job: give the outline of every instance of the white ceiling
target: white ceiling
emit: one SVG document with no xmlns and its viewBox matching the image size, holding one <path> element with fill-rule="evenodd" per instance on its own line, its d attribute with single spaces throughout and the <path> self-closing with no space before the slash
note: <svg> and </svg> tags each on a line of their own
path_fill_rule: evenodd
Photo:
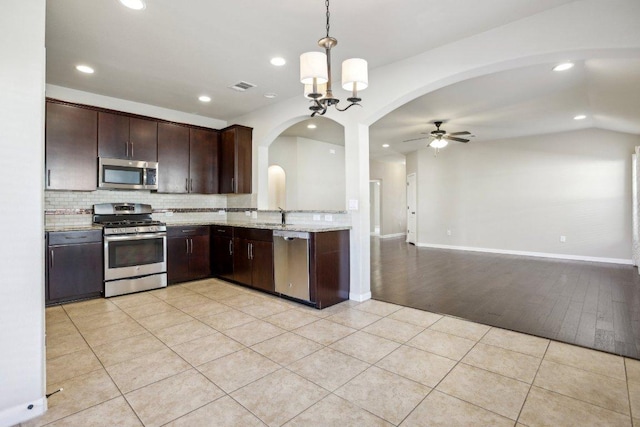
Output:
<svg viewBox="0 0 640 427">
<path fill-rule="evenodd" d="M 302 87 L 298 81 L 298 57 L 305 51 L 318 50 L 317 40 L 325 35 L 325 6 L 323 0 L 289 0 L 267 1 L 245 0 L 148 0 L 144 11 L 127 10 L 116 0 L 48 0 L 46 21 L 47 83 L 220 119 L 227 120 L 290 97 L 301 96 Z M 573 1 L 569 0 L 397 0 L 334 0 L 331 4 L 331 34 L 340 41 L 332 53 L 334 63 L 340 64 L 343 59 L 356 56 L 366 59 L 372 69 Z M 227 88 L 241 80 L 256 84 L 257 88 L 240 94 Z M 94 75 L 82 75 L 73 69 L 77 63 L 85 63 L 97 69 Z M 288 62 L 283 68 L 274 67 L 268 62 L 272 56 L 283 56 Z M 200 94 L 209 94 L 213 99 L 211 103 L 203 104 L 196 100 Z M 274 99 L 263 98 L 269 91 L 279 95 Z"/>
<path fill-rule="evenodd" d="M 370 156 L 379 158 L 388 156 L 387 160 L 402 160 L 403 155 L 425 146 L 430 140 L 403 142 L 404 140 L 422 137 L 421 132 L 429 132 L 435 128 L 432 123 L 438 120 L 444 121 L 442 128 L 449 132 L 469 131 L 476 136 L 471 138 L 471 144 L 491 140 L 582 129 L 593 127 L 627 133 L 640 134 L 640 59 L 618 58 L 601 58 L 576 62 L 575 68 L 562 72 L 551 71 L 555 64 L 543 64 L 488 75 L 464 81 L 427 94 L 406 104 L 387 115 L 370 127 Z M 586 114 L 588 119 L 577 121 L 572 119 L 579 114 Z M 386 143 L 391 144 L 388 149 L 381 146 Z"/>
<path fill-rule="evenodd" d="M 302 88 L 298 81 L 298 57 L 303 51 L 318 50 L 316 41 L 325 34 L 325 8 L 323 0 L 281 0 L 274 2 L 243 0 L 147 0 L 147 9 L 139 12 L 126 9 L 116 0 L 48 0 L 46 21 L 47 83 L 219 119 L 227 120 L 290 97 L 301 96 Z M 493 139 L 595 127 L 640 134 L 640 64 L 639 60 L 593 59 L 577 63 L 575 68 L 565 73 L 550 72 L 552 64 L 544 64 L 477 78 L 443 88 L 406 104 L 375 123 L 370 130 L 371 156 L 386 160 L 403 159 L 403 154 L 424 146 L 425 141 L 402 143 L 433 129 L 432 121 L 445 120 L 444 129 L 450 132 L 468 130 L 476 135 L 471 144 Z M 340 41 L 332 53 L 334 64 L 353 56 L 365 58 L 372 69 L 573 1 L 569 0 L 400 0 L 334 0 L 331 4 L 331 34 Z M 344 143 L 341 126 L 323 118 L 316 118 L 319 128 L 311 132 L 303 121 L 284 133 L 290 136 L 299 136 L 340 144 Z M 258 87 L 242 93 L 227 88 L 243 79 Z M 83 75 L 73 68 L 80 63 L 91 65 L 97 70 L 94 75 Z M 272 56 L 282 56 L 288 61 L 284 67 L 274 67 L 268 62 Z M 205 93 L 214 99 L 208 104 L 200 103 L 196 97 Z M 571 118 L 578 113 L 589 114 L 587 121 L 575 122 Z M 272 92 L 279 96 L 268 100 L 263 95 Z M 366 92 L 362 92 L 363 104 L 366 109 Z M 382 143 L 392 144 L 389 149 L 382 149 Z"/>
</svg>

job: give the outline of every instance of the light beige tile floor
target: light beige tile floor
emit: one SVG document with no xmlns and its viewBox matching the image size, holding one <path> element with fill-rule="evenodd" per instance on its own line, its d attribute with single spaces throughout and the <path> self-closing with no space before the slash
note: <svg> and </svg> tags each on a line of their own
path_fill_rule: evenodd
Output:
<svg viewBox="0 0 640 427">
<path fill-rule="evenodd" d="M 138 294 L 76 303 L 47 308 L 47 392 L 64 389 L 50 397 L 48 413 L 22 426 L 281 426 L 462 426 L 477 425 L 506 426 L 631 426 L 634 419 L 640 427 L 640 362 L 590 350 L 378 301 L 346 302 L 320 311 L 214 279 L 209 279 Z"/>
</svg>

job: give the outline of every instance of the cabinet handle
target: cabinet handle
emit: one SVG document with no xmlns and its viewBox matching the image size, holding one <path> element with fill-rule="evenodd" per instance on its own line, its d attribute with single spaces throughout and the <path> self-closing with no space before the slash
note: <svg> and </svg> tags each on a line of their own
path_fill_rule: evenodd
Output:
<svg viewBox="0 0 640 427">
<path fill-rule="evenodd" d="M 188 255 L 189 251 L 189 239 L 187 239 L 189 238 L 185 239 L 186 248 L 186 252 Z"/>
<path fill-rule="evenodd" d="M 248 245 L 250 245 L 250 259 L 251 259 L 255 258 L 253 256 L 253 245 L 252 243 Z"/>
<path fill-rule="evenodd" d="M 50 259 L 50 268 L 54 268 L 54 251 L 52 248 L 50 251 L 51 256 Z"/>
<path fill-rule="evenodd" d="M 231 239 L 229 242 L 229 254 L 232 255 L 233 255 L 233 242 Z"/>
<path fill-rule="evenodd" d="M 132 142 L 130 142 L 131 148 L 131 158 L 134 158 L 134 143 Z"/>
<path fill-rule="evenodd" d="M 233 178 L 231 178 L 231 192 L 234 192 L 235 190 L 235 179 Z"/>
<path fill-rule="evenodd" d="M 193 239 L 189 239 L 190 241 L 191 246 L 190 253 L 191 254 L 193 254 Z"/>
<path fill-rule="evenodd" d="M 125 141 L 125 157 L 128 157 L 129 155 L 128 143 L 129 142 Z"/>
<path fill-rule="evenodd" d="M 51 185 L 51 171 L 49 168 L 47 171 L 47 186 L 50 187 Z"/>
<path fill-rule="evenodd" d="M 193 178 L 191 178 L 190 181 L 190 192 L 193 192 Z"/>
<path fill-rule="evenodd" d="M 185 180 L 185 189 L 188 193 L 189 191 L 189 180 L 187 177 Z"/>
<path fill-rule="evenodd" d="M 251 258 L 250 249 L 251 245 L 250 243 L 248 244 L 247 245 L 247 256 L 250 261 Z"/>
</svg>

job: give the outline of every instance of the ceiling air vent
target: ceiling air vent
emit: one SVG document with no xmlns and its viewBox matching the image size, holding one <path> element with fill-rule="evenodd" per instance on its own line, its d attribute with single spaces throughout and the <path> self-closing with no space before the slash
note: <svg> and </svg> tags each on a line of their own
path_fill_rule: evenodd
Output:
<svg viewBox="0 0 640 427">
<path fill-rule="evenodd" d="M 242 81 L 239 82 L 229 87 L 230 88 L 237 91 L 243 92 L 249 89 L 257 87 L 256 85 L 248 82 Z"/>
</svg>

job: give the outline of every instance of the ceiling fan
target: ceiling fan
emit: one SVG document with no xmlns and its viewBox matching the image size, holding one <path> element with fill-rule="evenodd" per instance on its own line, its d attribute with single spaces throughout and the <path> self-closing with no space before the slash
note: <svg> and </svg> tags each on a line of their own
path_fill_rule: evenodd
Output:
<svg viewBox="0 0 640 427">
<path fill-rule="evenodd" d="M 475 136 L 470 133 L 471 132 L 466 131 L 447 133 L 444 129 L 440 129 L 440 126 L 444 123 L 441 121 L 435 121 L 434 124 L 436 127 L 436 129 L 428 133 L 423 131 L 422 134 L 429 135 L 424 137 L 416 138 L 405 140 L 402 142 L 407 142 L 431 138 L 434 139 L 427 145 L 437 149 L 445 147 L 448 143 L 448 141 L 454 141 L 464 143 L 471 141 L 468 139 L 460 138 L 457 136 L 467 135 L 471 137 Z"/>
</svg>

